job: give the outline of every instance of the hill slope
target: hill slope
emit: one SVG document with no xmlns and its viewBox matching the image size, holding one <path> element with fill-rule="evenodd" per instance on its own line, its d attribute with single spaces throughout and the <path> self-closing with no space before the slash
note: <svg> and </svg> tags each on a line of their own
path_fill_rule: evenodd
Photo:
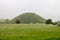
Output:
<svg viewBox="0 0 60 40">
<path fill-rule="evenodd" d="M 18 20 L 22 23 L 44 23 L 45 21 L 45 19 L 40 16 L 35 14 L 36 13 L 26 13 L 22 14 L 11 20 L 12 23 L 16 23 L 16 20 Z"/>
</svg>

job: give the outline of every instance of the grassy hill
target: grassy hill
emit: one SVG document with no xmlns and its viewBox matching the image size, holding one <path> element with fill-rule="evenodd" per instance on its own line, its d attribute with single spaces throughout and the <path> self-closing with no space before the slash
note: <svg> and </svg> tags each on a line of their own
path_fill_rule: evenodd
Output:
<svg viewBox="0 0 60 40">
<path fill-rule="evenodd" d="M 22 14 L 18 16 L 11 20 L 12 23 L 17 23 L 14 21 L 18 20 L 22 23 L 44 23 L 45 21 L 46 20 L 42 17 L 34 13 L 26 13 Z"/>
<path fill-rule="evenodd" d="M 6 20 L 7 19 L 0 19 L 0 24 L 3 24 Z"/>
<path fill-rule="evenodd" d="M 7 19 L 0 19 L 0 22 L 3 22 Z"/>
<path fill-rule="evenodd" d="M 9 24 L 10 22 L 10 20 L 8 19 L 0 19 L 0 24 Z"/>
</svg>

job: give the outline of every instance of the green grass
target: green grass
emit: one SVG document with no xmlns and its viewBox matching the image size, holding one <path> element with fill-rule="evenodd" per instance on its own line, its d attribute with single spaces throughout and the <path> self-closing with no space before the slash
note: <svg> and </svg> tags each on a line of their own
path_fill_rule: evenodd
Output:
<svg viewBox="0 0 60 40">
<path fill-rule="evenodd" d="M 57 38 L 60 38 L 60 27 L 58 26 L 51 25 L 39 24 L 0 24 L 0 40 L 51 40 L 51 39 L 55 40 L 56 37 L 56 39 L 57 40 Z"/>
</svg>

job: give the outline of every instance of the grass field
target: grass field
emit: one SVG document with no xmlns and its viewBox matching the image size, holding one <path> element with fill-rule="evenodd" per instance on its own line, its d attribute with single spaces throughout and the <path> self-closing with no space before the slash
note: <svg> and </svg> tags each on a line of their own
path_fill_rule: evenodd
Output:
<svg viewBox="0 0 60 40">
<path fill-rule="evenodd" d="M 51 25 L 39 24 L 0 24 L 0 40 L 59 40 L 60 38 L 60 27 L 58 26 Z"/>
</svg>

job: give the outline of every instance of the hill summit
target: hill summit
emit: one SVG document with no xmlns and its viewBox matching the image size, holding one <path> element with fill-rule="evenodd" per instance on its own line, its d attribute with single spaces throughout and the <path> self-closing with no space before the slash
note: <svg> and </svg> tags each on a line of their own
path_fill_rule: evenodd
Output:
<svg viewBox="0 0 60 40">
<path fill-rule="evenodd" d="M 38 15 L 34 13 L 24 13 L 20 15 L 11 20 L 12 23 L 16 23 L 16 20 L 18 20 L 22 23 L 44 23 L 45 21 L 45 19 Z"/>
</svg>

